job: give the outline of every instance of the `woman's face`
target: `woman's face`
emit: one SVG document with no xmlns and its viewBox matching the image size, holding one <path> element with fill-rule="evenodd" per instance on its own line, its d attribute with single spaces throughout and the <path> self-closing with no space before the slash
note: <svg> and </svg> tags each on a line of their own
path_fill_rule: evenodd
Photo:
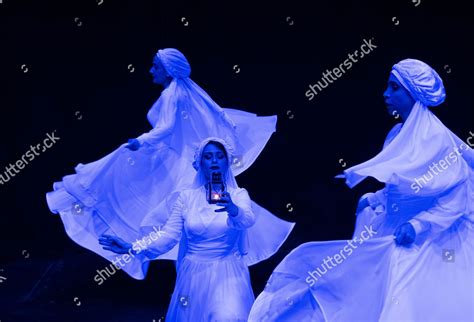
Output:
<svg viewBox="0 0 474 322">
<path fill-rule="evenodd" d="M 388 85 L 383 95 L 388 112 L 392 115 L 396 115 L 399 114 L 403 120 L 407 119 L 415 102 L 415 101 L 407 90 L 400 83 L 395 76 L 391 73 L 388 80 Z"/>
<path fill-rule="evenodd" d="M 150 72 L 153 76 L 153 82 L 159 84 L 165 85 L 169 80 L 171 76 L 167 76 L 166 70 L 165 69 L 163 65 L 157 56 L 155 55 L 154 59 L 153 60 L 153 65 L 151 69 L 150 68 Z"/>
<path fill-rule="evenodd" d="M 220 147 L 214 143 L 210 142 L 205 147 L 203 150 L 201 160 L 201 167 L 204 174 L 208 182 L 212 171 L 218 171 L 222 173 L 223 178 L 225 178 L 227 174 L 228 166 L 228 160 L 225 151 Z"/>
</svg>

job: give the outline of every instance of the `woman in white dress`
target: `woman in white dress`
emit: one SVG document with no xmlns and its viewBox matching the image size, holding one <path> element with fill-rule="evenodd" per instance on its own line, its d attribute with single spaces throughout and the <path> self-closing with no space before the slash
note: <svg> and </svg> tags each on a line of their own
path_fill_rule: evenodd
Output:
<svg viewBox="0 0 474 322">
<path fill-rule="evenodd" d="M 293 250 L 275 269 L 265 289 L 258 297 L 248 320 L 258 321 L 474 321 L 474 203 L 473 150 L 448 129 L 427 107 L 442 104 L 445 98 L 445 91 L 441 78 L 430 66 L 416 59 L 406 59 L 393 66 L 384 96 L 388 111 L 392 114 L 398 113 L 402 121 L 389 132 L 382 151 L 372 159 L 344 171 L 345 182 L 352 188 L 369 175 L 386 184 L 384 189 L 364 195 L 359 202 L 355 232 L 352 240 L 305 243 Z"/>
<path fill-rule="evenodd" d="M 80 245 L 98 254 L 114 263 L 115 255 L 103 250 L 96 241 L 102 233 L 115 234 L 127 240 L 134 240 L 141 234 L 140 225 L 143 219 L 156 205 L 157 201 L 161 202 L 174 192 L 180 190 L 191 183 L 195 173 L 192 164 L 194 148 L 207 137 L 216 136 L 224 139 L 231 145 L 235 152 L 231 165 L 234 175 L 238 175 L 247 169 L 258 156 L 275 130 L 276 116 L 260 117 L 254 114 L 234 109 L 222 108 L 210 98 L 208 94 L 189 78 L 191 70 L 189 63 L 183 54 L 175 49 L 169 48 L 158 51 L 153 60 L 153 66 L 150 71 L 153 77 L 154 82 L 165 87 L 159 98 L 148 112 L 147 117 L 154 129 L 122 145 L 100 160 L 86 164 L 80 164 L 75 168 L 76 173 L 63 177 L 62 181 L 54 183 L 54 191 L 47 193 L 47 202 L 51 211 L 60 215 L 66 231 L 70 238 Z M 135 259 L 121 267 L 126 272 L 135 279 L 144 279 L 149 263 Z M 167 259 L 176 259 L 176 250 L 166 255 Z"/>
<path fill-rule="evenodd" d="M 98 240 L 104 248 L 118 254 L 126 254 L 153 259 L 170 251 L 179 243 L 180 247 L 177 265 L 177 279 L 166 319 L 168 321 L 246 321 L 254 299 L 247 266 L 269 256 L 277 250 L 290 231 L 293 225 L 263 212 L 254 206 L 246 190 L 237 186 L 230 164 L 234 151 L 223 139 L 212 137 L 203 141 L 196 151 L 194 164 L 197 171 L 193 184 L 170 198 L 174 202 L 169 213 L 166 206 L 159 205 L 147 215 L 142 224 L 143 227 L 150 227 L 159 222 L 163 215 L 168 216 L 167 221 L 154 237 L 145 234 L 141 241 L 124 241 L 120 236 L 104 235 Z M 220 196 L 218 203 L 213 203 L 214 198 L 210 187 L 211 175 L 214 171 L 221 173 L 225 188 L 216 190 Z M 267 217 L 267 221 L 263 224 L 259 216 Z"/>
</svg>

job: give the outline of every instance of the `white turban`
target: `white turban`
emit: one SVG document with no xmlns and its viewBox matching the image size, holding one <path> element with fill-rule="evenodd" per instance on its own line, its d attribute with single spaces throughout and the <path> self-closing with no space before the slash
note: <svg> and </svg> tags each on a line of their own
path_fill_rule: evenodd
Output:
<svg viewBox="0 0 474 322">
<path fill-rule="evenodd" d="M 436 106 L 444 102 L 446 95 L 442 80 L 436 71 L 424 62 L 414 59 L 404 59 L 393 66 L 391 72 L 405 88 L 409 91 L 411 95 L 416 101 L 420 101 L 424 106 Z"/>
<path fill-rule="evenodd" d="M 172 48 L 168 48 L 164 49 L 159 49 L 156 55 L 163 65 L 165 69 L 171 77 L 176 78 L 186 78 L 190 76 L 191 70 L 189 63 L 186 58 L 179 50 Z"/>
</svg>

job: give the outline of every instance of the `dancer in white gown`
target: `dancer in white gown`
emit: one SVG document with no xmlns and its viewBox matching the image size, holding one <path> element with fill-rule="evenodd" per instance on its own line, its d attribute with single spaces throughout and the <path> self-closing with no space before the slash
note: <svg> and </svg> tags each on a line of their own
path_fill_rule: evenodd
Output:
<svg viewBox="0 0 474 322">
<path fill-rule="evenodd" d="M 252 248 L 247 248 L 246 239 L 255 235 L 251 233 L 255 226 L 259 210 L 254 208 L 246 190 L 238 187 L 231 170 L 229 161 L 233 154 L 233 150 L 225 141 L 218 138 L 210 138 L 203 141 L 196 153 L 195 162 L 197 173 L 193 184 L 188 188 L 181 191 L 171 199 L 175 200 L 167 221 L 156 237 L 146 237 L 141 241 L 127 242 L 118 236 L 104 235 L 99 239 L 105 249 L 120 254 L 128 254 L 133 250 L 132 255 L 153 258 L 168 252 L 181 241 L 176 284 L 166 318 L 167 321 L 246 321 L 254 299 L 247 266 L 251 264 L 247 257 L 261 256 L 266 257 L 277 249 L 293 226 L 272 216 L 272 220 L 257 233 L 273 236 L 275 242 L 269 249 L 265 243 L 253 244 Z M 212 170 L 221 172 L 226 186 L 226 190 L 218 203 L 214 205 L 208 197 Z M 144 220 L 143 226 L 152 226 L 168 210 L 158 205 Z"/>
<path fill-rule="evenodd" d="M 309 242 L 297 247 L 274 270 L 265 289 L 257 298 L 251 310 L 249 321 L 467 321 L 474 321 L 474 203 L 473 150 L 447 128 L 427 107 L 442 104 L 445 98 L 444 86 L 438 74 L 427 64 L 415 59 L 406 59 L 393 66 L 384 96 L 389 112 L 399 114 L 403 122 L 398 124 L 389 132 L 382 151 L 372 159 L 344 171 L 345 182 L 352 188 L 369 175 L 386 184 L 385 189 L 364 195 L 359 202 L 354 239 L 347 241 Z"/>
<path fill-rule="evenodd" d="M 66 231 L 70 238 L 80 245 L 115 263 L 115 255 L 102 249 L 97 241 L 103 233 L 120 236 L 126 240 L 134 240 L 143 234 L 141 224 L 145 216 L 161 202 L 174 193 L 191 184 L 195 174 L 192 164 L 195 147 L 207 137 L 215 136 L 224 139 L 234 150 L 231 166 L 234 175 L 238 175 L 247 169 L 258 156 L 275 130 L 276 116 L 259 117 L 254 114 L 234 109 L 222 108 L 210 98 L 208 94 L 189 78 L 191 70 L 189 63 L 182 53 L 175 49 L 160 49 L 154 58 L 151 71 L 155 82 L 165 87 L 159 98 L 146 115 L 154 129 L 122 145 L 108 155 L 97 161 L 86 164 L 79 164 L 75 169 L 77 173 L 63 177 L 63 181 L 54 183 L 54 191 L 47 193 L 47 202 L 51 211 L 60 215 Z M 143 279 L 147 273 L 148 259 L 136 256 L 132 261 L 123 264 L 121 268 L 134 278 Z M 178 246 L 159 258 L 176 260 L 178 253 Z M 164 215 L 155 225 L 164 224 L 168 216 Z M 262 223 L 268 217 L 262 216 Z"/>
</svg>

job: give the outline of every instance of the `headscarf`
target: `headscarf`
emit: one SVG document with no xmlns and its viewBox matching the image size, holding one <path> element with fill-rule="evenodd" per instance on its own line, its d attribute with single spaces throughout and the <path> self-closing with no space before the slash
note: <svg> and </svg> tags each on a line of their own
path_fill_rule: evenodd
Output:
<svg viewBox="0 0 474 322">
<path fill-rule="evenodd" d="M 394 65 L 391 72 L 416 101 L 420 101 L 424 106 L 437 106 L 444 102 L 446 95 L 442 79 L 440 77 L 437 72 L 424 62 L 414 59 L 405 59 Z"/>
<path fill-rule="evenodd" d="M 344 175 L 347 185 L 352 188 L 368 176 L 372 176 L 381 182 L 396 185 L 400 192 L 422 196 L 437 196 L 469 178 L 470 168 L 469 163 L 472 158 L 473 150 L 448 129 L 427 107 L 427 105 L 437 105 L 443 102 L 446 95 L 442 81 L 437 73 L 426 64 L 418 60 L 406 59 L 393 66 L 392 73 L 410 93 L 416 101 L 408 117 L 403 125 L 397 124 L 390 132 L 386 140 L 383 150 L 373 158 L 361 164 L 352 167 L 344 171 Z M 434 164 L 447 158 L 451 159 L 451 163 L 445 171 L 436 175 L 432 171 Z M 423 182 L 420 178 L 428 179 Z M 421 188 L 417 183 L 422 182 Z"/>
<path fill-rule="evenodd" d="M 172 48 L 167 48 L 163 49 L 159 49 L 156 55 L 163 65 L 165 69 L 170 76 L 174 78 L 188 78 L 191 72 L 191 68 L 186 58 L 179 50 Z"/>
</svg>

